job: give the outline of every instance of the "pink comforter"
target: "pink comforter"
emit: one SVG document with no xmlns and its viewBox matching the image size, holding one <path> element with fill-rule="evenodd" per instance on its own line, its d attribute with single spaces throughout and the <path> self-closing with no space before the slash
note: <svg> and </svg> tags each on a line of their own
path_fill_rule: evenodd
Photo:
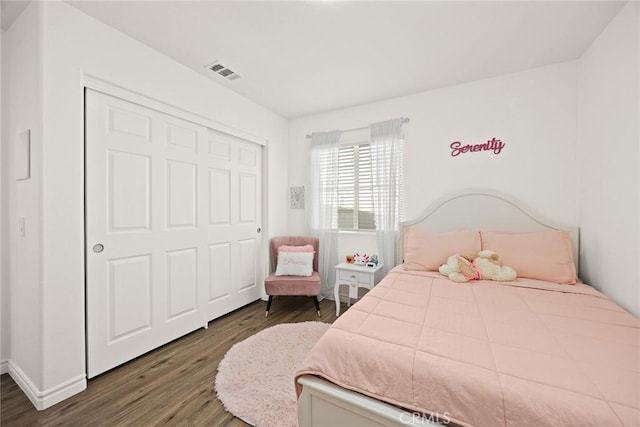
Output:
<svg viewBox="0 0 640 427">
<path fill-rule="evenodd" d="M 605 296 L 586 285 L 560 285 L 523 278 L 505 285 L 485 280 L 457 285 L 437 273 L 407 272 L 396 268 L 379 284 L 338 319 L 312 350 L 297 375 L 317 375 L 341 386 L 413 411 L 438 414 L 441 421 L 448 419 L 465 426 L 636 426 L 640 425 L 640 322 Z"/>
</svg>

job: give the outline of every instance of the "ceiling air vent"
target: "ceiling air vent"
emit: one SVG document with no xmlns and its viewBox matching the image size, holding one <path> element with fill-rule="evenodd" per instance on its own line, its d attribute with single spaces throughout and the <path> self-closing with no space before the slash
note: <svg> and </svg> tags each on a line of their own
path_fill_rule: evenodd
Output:
<svg viewBox="0 0 640 427">
<path fill-rule="evenodd" d="M 228 80 L 235 80 L 241 77 L 225 65 L 221 64 L 220 61 L 216 61 L 206 66 L 206 68 L 227 79 Z"/>
</svg>

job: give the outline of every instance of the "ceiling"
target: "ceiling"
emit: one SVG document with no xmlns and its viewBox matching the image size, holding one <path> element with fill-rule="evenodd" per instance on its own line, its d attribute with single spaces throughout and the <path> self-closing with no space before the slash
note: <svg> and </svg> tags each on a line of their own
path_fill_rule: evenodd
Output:
<svg viewBox="0 0 640 427">
<path fill-rule="evenodd" d="M 534 1 L 510 1 L 353 1 L 253 1 L 69 1 L 71 5 L 142 42 L 215 81 L 287 118 L 293 118 L 466 82 L 579 58 L 626 2 L 614 1 Z M 230 82 L 204 67 L 218 59 L 242 77 Z"/>
</svg>

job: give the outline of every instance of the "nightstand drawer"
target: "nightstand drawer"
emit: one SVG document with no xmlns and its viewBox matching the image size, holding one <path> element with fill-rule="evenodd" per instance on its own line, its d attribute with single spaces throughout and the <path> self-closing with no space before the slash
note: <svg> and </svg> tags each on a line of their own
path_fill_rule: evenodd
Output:
<svg viewBox="0 0 640 427">
<path fill-rule="evenodd" d="M 343 281 L 350 282 L 356 282 L 362 284 L 370 284 L 373 277 L 371 274 L 345 270 L 338 270 L 338 279 Z"/>
</svg>

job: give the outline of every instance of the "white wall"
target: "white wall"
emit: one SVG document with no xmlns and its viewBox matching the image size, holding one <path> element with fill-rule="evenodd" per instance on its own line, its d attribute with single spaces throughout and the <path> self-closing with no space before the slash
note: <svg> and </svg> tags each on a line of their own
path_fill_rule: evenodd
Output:
<svg viewBox="0 0 640 427">
<path fill-rule="evenodd" d="M 640 3 L 629 2 L 590 47 L 581 60 L 580 144 L 579 155 L 580 166 L 579 203 L 580 209 L 579 224 L 581 228 L 581 278 L 604 292 L 628 310 L 640 316 L 640 272 L 637 267 L 640 256 L 639 198 L 640 178 L 640 106 Z"/>
<path fill-rule="evenodd" d="M 4 86 L 8 102 L 4 125 L 8 127 L 5 142 L 8 146 L 7 155 L 9 186 L 9 203 L 7 215 L 10 265 L 10 350 L 9 371 L 16 381 L 24 388 L 42 389 L 42 324 L 41 249 L 41 166 L 42 140 L 41 51 L 41 7 L 34 1 L 17 19 L 6 34 L 6 66 L 8 84 Z M 15 181 L 13 158 L 16 136 L 27 129 L 31 129 L 31 176 L 28 180 Z M 19 215 L 25 218 L 25 236 L 19 236 L 16 219 Z"/>
<path fill-rule="evenodd" d="M 29 14 L 40 13 L 43 21 L 31 20 L 31 34 L 39 35 L 41 50 L 26 45 L 19 51 L 32 56 L 41 52 L 41 64 L 16 64 L 15 68 L 29 76 L 34 72 L 40 80 L 33 87 L 40 96 L 42 133 L 36 136 L 43 162 L 36 167 L 38 179 L 32 180 L 41 192 L 42 239 L 37 246 L 30 249 L 32 272 L 41 269 L 41 278 L 32 291 L 33 298 L 42 302 L 31 306 L 22 300 L 13 305 L 14 340 L 34 341 L 27 345 L 36 364 L 28 373 L 34 387 L 31 393 L 37 396 L 36 406 L 46 407 L 82 389 L 85 385 L 84 279 L 83 171 L 84 163 L 82 75 L 87 74 L 116 85 L 261 137 L 268 140 L 268 177 L 269 223 L 265 225 L 270 235 L 286 233 L 288 216 L 280 208 L 287 202 L 287 120 L 190 70 L 165 56 L 61 2 L 33 2 L 27 10 Z M 26 356 L 18 356 L 19 345 L 12 349 L 11 359 L 21 366 L 28 361 Z M 36 325 L 33 332 L 16 320 L 18 313 Z M 26 273 L 12 259 L 12 270 L 18 276 Z"/>
<path fill-rule="evenodd" d="M 412 118 L 406 126 L 405 218 L 409 220 L 442 194 L 461 187 L 484 187 L 510 193 L 558 222 L 580 223 L 582 230 L 582 275 L 638 315 L 638 272 L 610 268 L 620 264 L 620 253 L 627 257 L 624 265 L 638 265 L 638 3 L 630 3 L 598 39 L 580 62 L 570 62 L 295 120 L 288 126 L 284 119 L 193 72 L 62 2 L 33 2 L 7 32 L 5 67 L 11 78 L 9 98 L 11 113 L 3 124 L 5 150 L 18 129 L 31 128 L 33 156 L 32 179 L 17 183 L 9 178 L 9 213 L 3 203 L 2 219 L 10 234 L 11 332 L 10 363 L 23 374 L 44 407 L 84 387 L 84 318 L 82 74 L 87 74 L 265 138 L 269 140 L 269 235 L 304 232 L 304 211 L 282 209 L 288 205 L 288 186 L 305 185 L 309 143 L 304 134 L 316 131 L 360 127 L 379 120 L 401 116 Z M 478 143 L 493 137 L 500 138 L 508 144 L 500 156 L 489 153 L 470 153 L 451 159 L 448 146 L 451 142 Z M 375 241 L 371 235 L 344 235 L 341 241 L 342 254 L 356 251 L 375 252 Z M 24 238 L 17 236 L 15 216 L 27 216 L 27 232 Z M 581 103 L 585 108 L 578 109 L 578 66 L 582 72 Z M 2 160 L 12 159 L 12 152 L 2 151 Z M 602 141 L 615 146 L 607 151 Z"/>
<path fill-rule="evenodd" d="M 379 120 L 403 116 L 412 120 L 403 127 L 405 135 L 405 181 L 404 218 L 408 220 L 418 216 L 431 202 L 446 193 L 460 188 L 477 187 L 487 188 L 513 195 L 557 222 L 577 224 L 577 162 L 576 61 L 560 64 L 422 93 L 294 120 L 290 125 L 289 186 L 305 185 L 309 142 L 304 135 L 316 131 L 357 128 Z M 489 152 L 466 153 L 451 158 L 449 144 L 454 141 L 472 144 L 485 142 L 493 137 L 506 141 L 506 147 L 499 156 Z M 347 255 L 357 243 L 367 249 L 376 246 L 371 235 L 367 243 L 361 240 L 355 244 L 351 235 L 341 235 L 340 254 Z M 290 210 L 292 232 L 304 232 L 304 211 Z"/>
<path fill-rule="evenodd" d="M 8 229 L 7 225 L 8 211 L 8 202 L 9 194 L 7 185 L 8 181 L 8 139 L 6 133 L 6 127 L 2 125 L 7 122 L 6 115 L 7 111 L 5 98 L 7 91 L 4 83 L 7 73 L 4 68 L 7 66 L 7 62 L 4 58 L 6 54 L 6 50 L 2 47 L 6 39 L 4 30 L 0 30 L 0 375 L 8 372 L 8 362 L 10 351 L 9 317 L 8 268 L 9 264 L 8 255 Z"/>
</svg>

